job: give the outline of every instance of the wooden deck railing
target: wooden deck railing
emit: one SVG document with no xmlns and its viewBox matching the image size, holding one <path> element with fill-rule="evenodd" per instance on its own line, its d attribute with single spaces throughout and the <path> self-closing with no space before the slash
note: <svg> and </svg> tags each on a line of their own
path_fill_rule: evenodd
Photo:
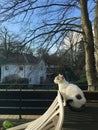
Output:
<svg viewBox="0 0 98 130">
<path fill-rule="evenodd" d="M 56 96 L 57 95 L 57 91 L 49 90 L 34 90 L 30 89 L 24 90 L 20 89 L 16 90 L 13 89 L 12 91 L 11 89 L 5 90 L 1 89 L 0 92 L 0 114 L 4 114 L 21 115 L 28 115 L 43 114 L 48 108 L 49 107 Z M 98 101 L 98 92 L 92 92 L 84 91 L 84 93 L 87 99 L 87 101 Z"/>
</svg>

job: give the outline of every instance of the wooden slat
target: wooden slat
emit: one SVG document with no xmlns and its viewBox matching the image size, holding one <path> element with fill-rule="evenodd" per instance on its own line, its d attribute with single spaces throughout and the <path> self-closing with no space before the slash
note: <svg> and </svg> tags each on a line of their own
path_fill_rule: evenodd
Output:
<svg viewBox="0 0 98 130">
<path fill-rule="evenodd" d="M 43 107 L 45 108 L 43 108 L 29 107 L 31 108 L 26 107 L 18 108 L 19 107 L 15 108 L 14 107 L 12 108 L 10 107 L 6 108 L 2 107 L 1 109 L 0 107 L 0 114 L 5 114 L 18 115 L 40 115 L 44 113 L 48 108 Z"/>
<path fill-rule="evenodd" d="M 0 91 L 0 99 L 20 99 L 21 98 L 20 91 Z"/>
<path fill-rule="evenodd" d="M 8 100 L 0 100 L 0 107 L 20 107 L 21 105 L 21 104 L 20 100 L 10 100 L 6 99 Z"/>
<path fill-rule="evenodd" d="M 22 91 L 21 94 L 21 98 L 24 99 L 51 99 L 55 98 L 56 94 L 56 91 Z"/>
<path fill-rule="evenodd" d="M 21 101 L 21 107 L 40 107 L 38 108 L 43 107 L 49 107 L 51 105 L 52 101 L 53 100 L 49 101 L 51 100 L 43 100 L 39 101 L 41 100 L 36 100 L 30 101 L 26 100 L 28 101 Z"/>
<path fill-rule="evenodd" d="M 0 109 L 0 114 L 12 114 L 17 115 L 21 114 L 21 110 L 18 106 L 17 108 L 12 107 L 14 108 L 7 107 L 9 108 L 5 107 L 7 108 L 3 107 L 1 108 Z"/>
<path fill-rule="evenodd" d="M 41 115 L 45 112 L 47 111 L 45 110 L 49 109 L 44 107 L 45 108 L 38 108 L 34 107 L 36 108 L 32 107 L 34 108 L 27 108 L 29 109 L 25 108 L 21 108 L 21 115 Z"/>
<path fill-rule="evenodd" d="M 26 100 L 22 101 L 18 100 L 0 100 L 0 107 L 49 107 L 52 102 L 52 100 Z"/>
</svg>

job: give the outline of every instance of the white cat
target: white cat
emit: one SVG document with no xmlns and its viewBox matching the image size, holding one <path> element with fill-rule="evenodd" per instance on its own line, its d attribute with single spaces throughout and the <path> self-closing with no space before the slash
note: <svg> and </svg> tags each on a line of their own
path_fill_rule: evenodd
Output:
<svg viewBox="0 0 98 130">
<path fill-rule="evenodd" d="M 64 79 L 66 78 L 62 77 L 64 76 L 60 74 L 59 75 L 55 77 L 54 82 L 56 84 L 58 84 L 59 90 L 62 95 L 64 99 L 64 104 L 66 105 L 67 102 L 68 107 L 73 110 L 79 111 L 83 109 L 86 103 L 86 99 L 82 91 L 77 85 L 70 83 Z"/>
</svg>

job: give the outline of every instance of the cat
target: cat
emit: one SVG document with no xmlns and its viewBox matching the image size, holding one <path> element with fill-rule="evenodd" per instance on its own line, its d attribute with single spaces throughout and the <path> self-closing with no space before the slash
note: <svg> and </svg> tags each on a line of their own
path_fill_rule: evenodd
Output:
<svg viewBox="0 0 98 130">
<path fill-rule="evenodd" d="M 54 83 L 58 85 L 58 88 L 62 96 L 64 101 L 64 105 L 67 105 L 70 109 L 80 111 L 78 110 L 82 110 L 85 106 L 86 102 L 86 99 L 83 92 L 77 85 L 70 83 L 67 81 L 65 79 L 63 75 L 60 74 L 58 75 L 54 78 Z"/>
</svg>

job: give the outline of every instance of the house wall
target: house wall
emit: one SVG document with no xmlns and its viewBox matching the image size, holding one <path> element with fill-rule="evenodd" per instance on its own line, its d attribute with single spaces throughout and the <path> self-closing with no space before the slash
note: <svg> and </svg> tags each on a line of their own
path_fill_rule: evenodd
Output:
<svg viewBox="0 0 98 130">
<path fill-rule="evenodd" d="M 32 72 L 29 76 L 29 84 L 39 84 L 43 82 L 46 78 L 46 67 L 44 62 L 42 60 L 41 62 L 33 67 L 33 74 Z M 43 79 L 43 81 L 40 80 Z"/>
<path fill-rule="evenodd" d="M 1 66 L 1 83 L 3 81 L 4 77 L 15 74 L 16 75 L 17 75 L 22 78 L 28 78 L 29 80 L 29 84 L 40 84 L 42 79 L 44 79 L 42 80 L 46 79 L 46 67 L 44 62 L 42 60 L 39 64 L 35 65 L 12 65 L 10 64 L 6 65 L 8 64 Z M 23 66 L 23 70 L 22 68 Z"/>
<path fill-rule="evenodd" d="M 10 75 L 14 75 L 14 74 L 19 76 L 20 77 L 24 78 L 26 74 L 27 71 L 28 73 L 27 67 L 26 67 L 23 65 L 10 65 L 12 64 L 8 65 L 10 64 L 6 65 L 8 64 L 1 66 L 1 82 L 4 78 L 5 77 Z M 21 67 L 23 67 L 23 71 L 22 68 Z"/>
</svg>

